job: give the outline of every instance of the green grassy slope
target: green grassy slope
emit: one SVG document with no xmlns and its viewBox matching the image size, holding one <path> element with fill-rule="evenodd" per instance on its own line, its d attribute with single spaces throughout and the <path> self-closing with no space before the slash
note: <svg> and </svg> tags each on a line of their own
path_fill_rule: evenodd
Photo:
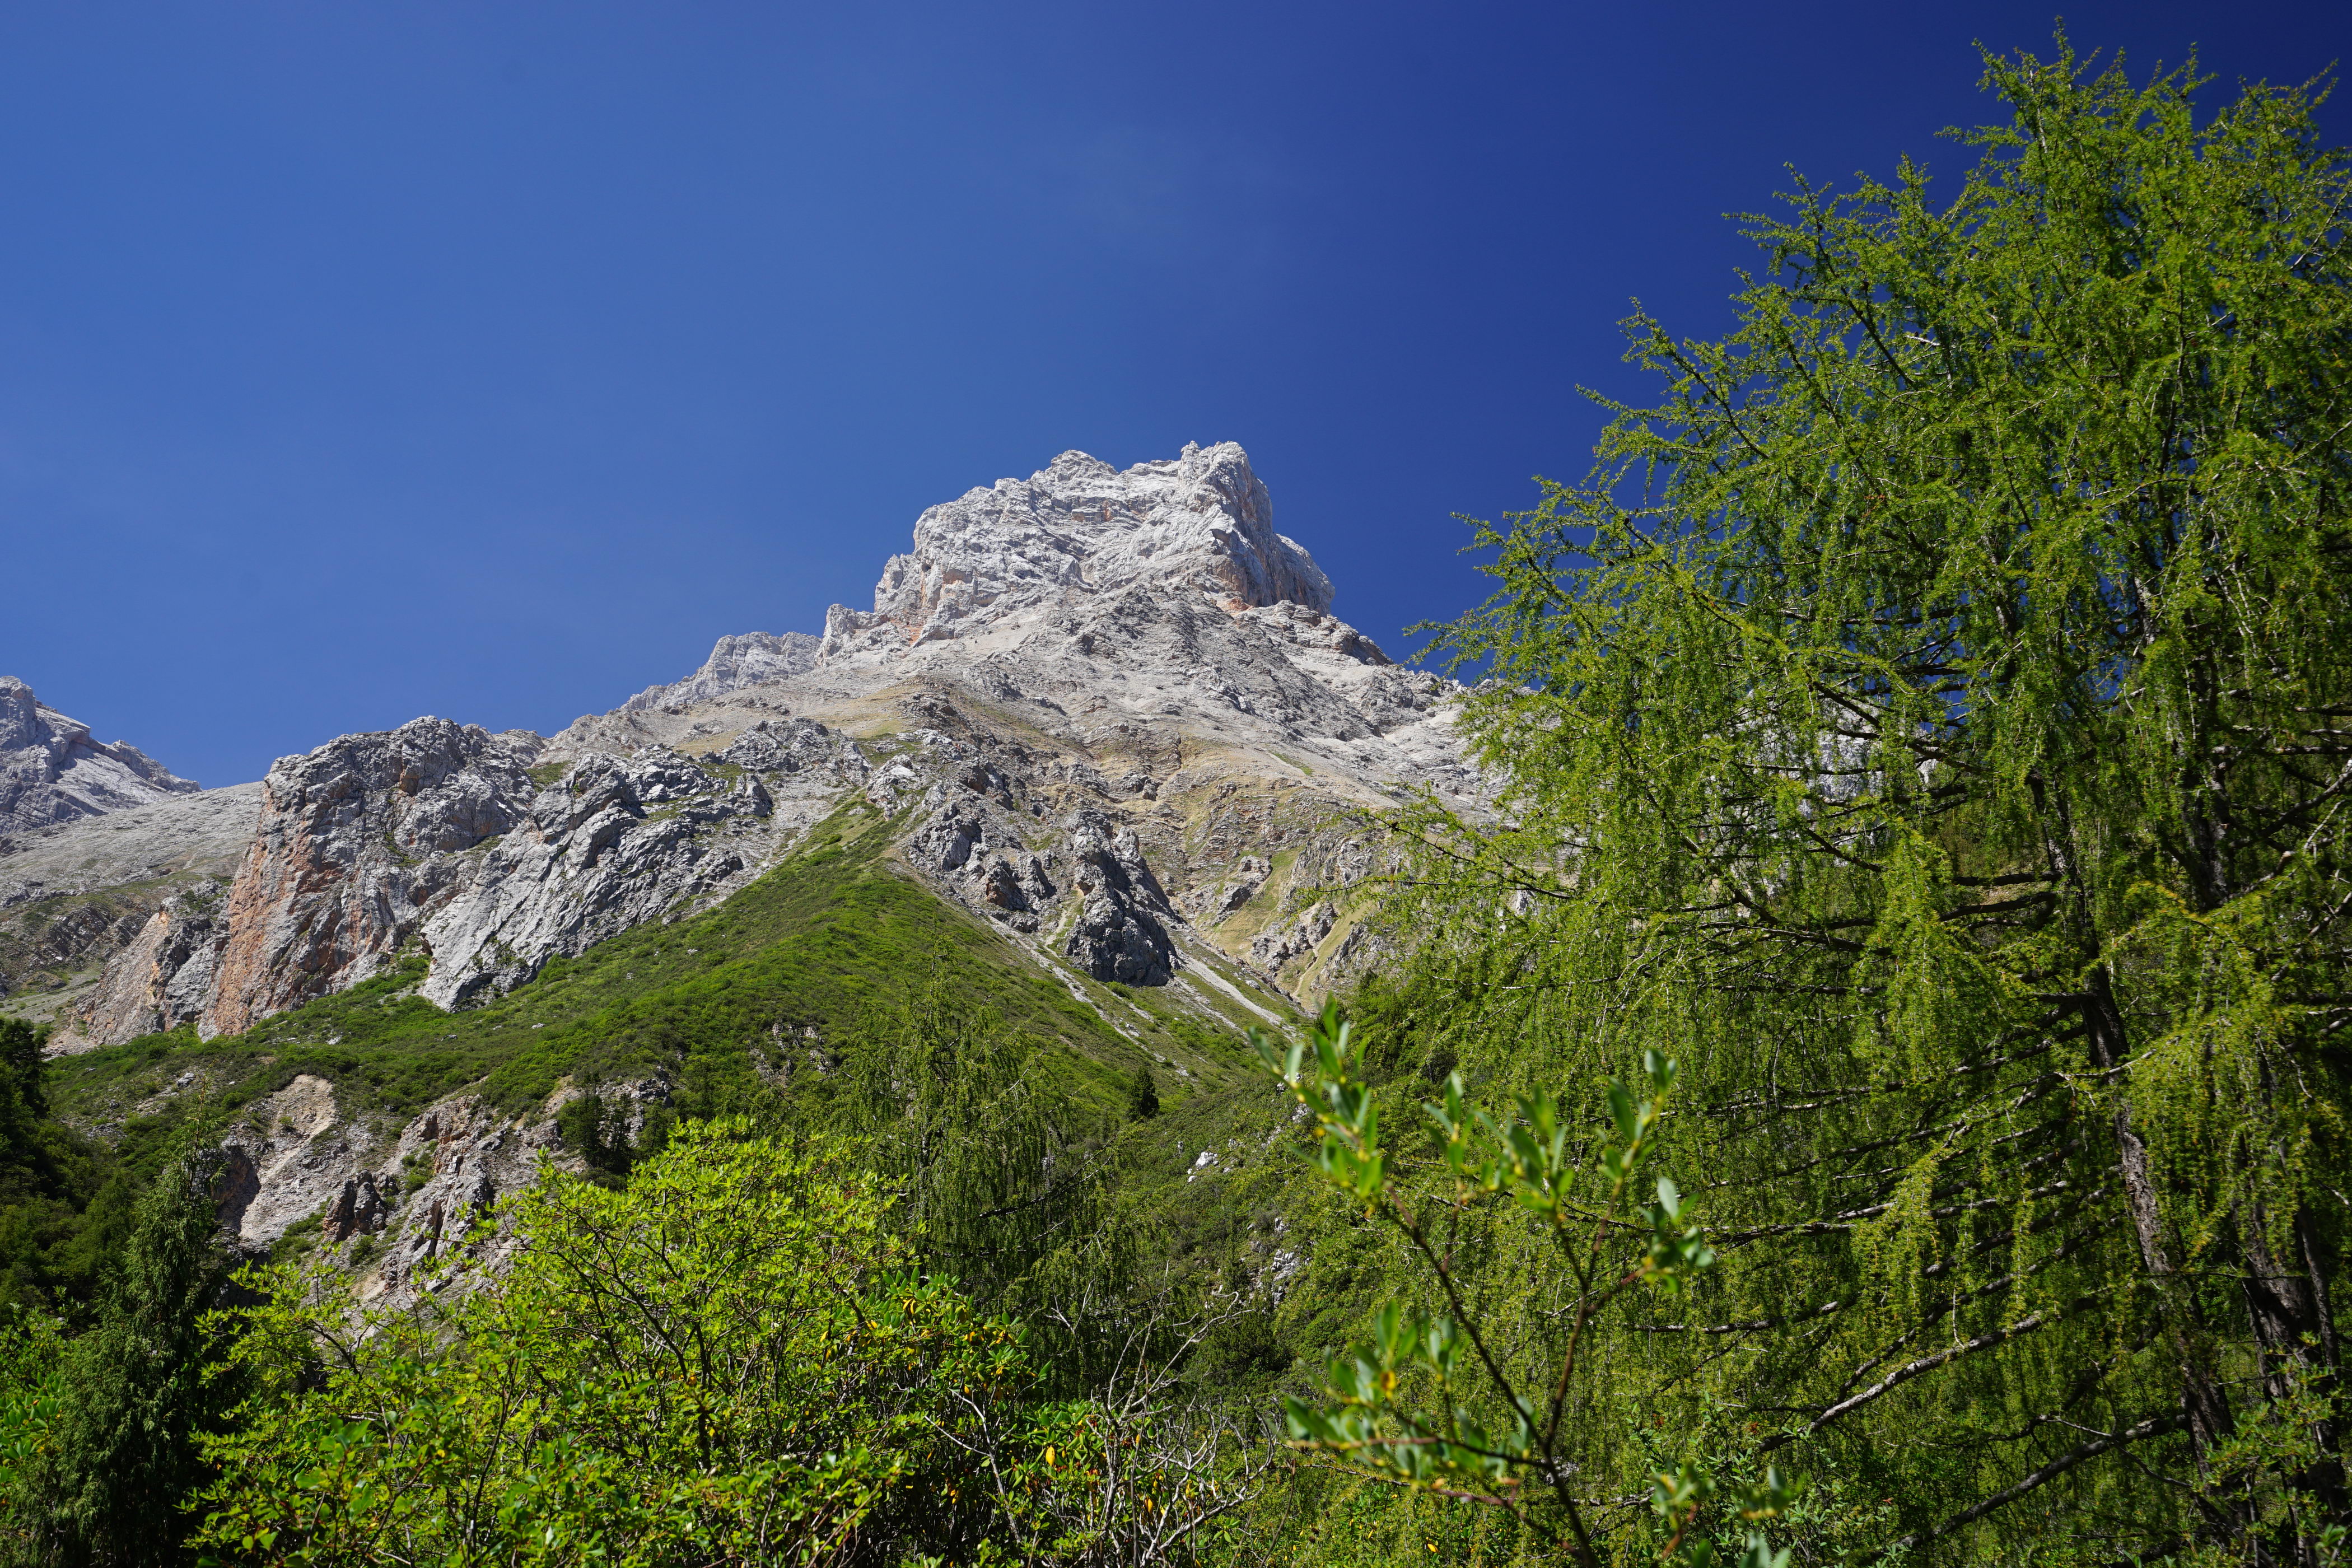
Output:
<svg viewBox="0 0 2352 1568">
<path fill-rule="evenodd" d="M 992 1014 L 1024 1052 L 1023 1076 L 1077 1114 L 1067 1131 L 1106 1158 L 1128 1222 L 1144 1225 L 1171 1264 L 1223 1277 L 1255 1274 L 1299 1240 L 1275 1228 L 1302 1167 L 1293 1139 L 1276 1134 L 1287 1109 L 1266 1078 L 1215 988 L 1104 986 L 1062 966 L 1043 967 L 997 930 L 919 885 L 884 854 L 893 824 L 861 802 L 819 826 L 782 864 L 720 905 L 670 924 L 651 923 L 546 967 L 533 982 L 482 1008 L 446 1014 L 413 993 L 425 970 L 422 954 L 372 982 L 266 1020 L 243 1035 L 201 1041 L 187 1028 L 49 1062 L 50 1101 L 91 1168 L 62 1205 L 0 1202 L 1 1297 L 62 1304 L 90 1295 L 97 1263 L 117 1247 L 126 1209 L 185 1124 L 235 1113 L 306 1073 L 333 1081 L 341 1111 L 388 1135 L 441 1097 L 468 1089 L 509 1114 L 531 1113 L 564 1079 L 585 1088 L 665 1079 L 673 1111 L 684 1118 L 740 1111 L 811 1129 L 848 1126 L 863 1053 L 903 1049 L 910 1013 Z M 1148 1121 L 1129 1119 L 1136 1074 L 1151 1068 L 1161 1110 Z"/>
<path fill-rule="evenodd" d="M 1181 1057 L 1204 1090 L 1237 1079 L 1248 1069 L 1238 1038 L 1154 996 L 1111 988 L 1049 977 L 988 927 L 898 873 L 880 856 L 887 824 L 863 804 L 828 819 L 779 868 L 720 906 L 670 924 L 649 924 L 605 942 L 576 959 L 552 961 L 533 982 L 484 1008 L 446 1014 L 412 994 L 424 958 L 362 985 L 266 1020 L 243 1035 L 201 1042 L 185 1027 L 56 1063 L 58 1108 L 75 1123 L 107 1135 L 177 1113 L 185 1102 L 232 1110 L 307 1072 L 334 1080 L 348 1110 L 404 1119 L 439 1097 L 470 1087 L 509 1113 L 534 1107 L 566 1076 L 592 1084 L 665 1073 L 705 1100 L 780 1078 L 883 1009 L 927 991 L 948 990 L 961 1005 L 990 1010 L 1042 1052 L 1038 1066 L 1077 1100 L 1115 1108 L 1137 1068 Z"/>
</svg>

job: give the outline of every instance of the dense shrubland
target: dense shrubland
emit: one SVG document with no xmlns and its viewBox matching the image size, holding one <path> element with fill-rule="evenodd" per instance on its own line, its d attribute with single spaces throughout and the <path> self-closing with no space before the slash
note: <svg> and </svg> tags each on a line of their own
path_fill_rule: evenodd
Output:
<svg viewBox="0 0 2352 1568">
<path fill-rule="evenodd" d="M 512 1098 L 659 1061 L 679 1072 L 679 1121 L 632 1147 L 580 1100 L 564 1133 L 586 1173 L 549 1173 L 500 1217 L 527 1243 L 499 1279 L 457 1267 L 416 1312 L 362 1312 L 329 1258 L 273 1263 L 225 1287 L 211 1240 L 201 1114 L 100 1147 L 68 1132 L 49 1101 L 194 1041 L 44 1074 L 28 1035 L 0 1035 L 10 1322 L 0 1339 L 0 1554 L 23 1563 L 458 1563 L 2343 1562 L 2347 1506 L 2342 1378 L 2352 794 L 2352 378 L 2341 158 L 2315 142 L 2308 95 L 2253 87 L 2199 121 L 2189 72 L 2139 87 L 2060 56 L 1987 63 L 2011 121 L 1971 135 L 1977 167 L 1935 202 L 1920 170 L 1754 220 L 1764 258 L 1723 342 L 1684 342 L 1636 316 L 1632 352 L 1664 385 L 1656 406 L 1616 406 L 1591 476 L 1481 533 L 1498 592 L 1440 643 L 1494 676 L 1466 703 L 1465 732 L 1505 791 L 1487 819 L 1410 811 L 1392 825 L 1417 857 L 1389 912 L 1418 955 L 1293 1041 L 1261 1040 L 1272 1074 L 1177 1089 L 833 845 L 730 906 L 734 945 L 633 932 L 456 1027 L 381 994 L 333 1000 L 353 1069 L 390 1102 L 484 1076 Z M 794 1001 L 824 1017 L 840 1070 L 781 1089 L 747 1064 L 770 1017 Z M 299 1013 L 213 1050 L 229 1098 L 327 1049 Z M 1225 1139 L 1265 1153 L 1194 1183 L 1184 1159 Z"/>
</svg>

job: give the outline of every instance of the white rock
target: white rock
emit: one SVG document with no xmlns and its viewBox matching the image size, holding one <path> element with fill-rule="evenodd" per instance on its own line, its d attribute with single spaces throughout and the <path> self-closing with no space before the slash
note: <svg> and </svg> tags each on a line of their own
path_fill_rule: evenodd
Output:
<svg viewBox="0 0 2352 1568">
<path fill-rule="evenodd" d="M 1121 472 L 1081 452 L 1066 452 L 1024 482 L 1008 479 L 925 511 L 916 523 L 914 550 L 887 562 L 869 614 L 836 605 L 829 613 L 822 656 L 826 662 L 961 636 L 1025 612 L 1055 608 L 1132 585 L 1197 589 L 1234 611 L 1289 601 L 1317 614 L 1329 610 L 1332 585 L 1303 547 L 1273 531 L 1271 500 L 1238 444 L 1223 443 L 1204 450 L 1190 444 L 1177 461 L 1142 463 Z"/>
<path fill-rule="evenodd" d="M 650 687 L 625 703 L 623 711 L 637 711 L 710 700 L 753 684 L 787 679 L 814 667 L 821 639 L 806 633 L 753 633 L 720 637 L 707 662 L 691 676 L 668 685 Z"/>
</svg>

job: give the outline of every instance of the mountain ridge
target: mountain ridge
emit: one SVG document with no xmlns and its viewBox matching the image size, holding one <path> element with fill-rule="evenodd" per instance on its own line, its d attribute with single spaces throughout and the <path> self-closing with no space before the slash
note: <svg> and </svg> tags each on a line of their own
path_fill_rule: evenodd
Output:
<svg viewBox="0 0 2352 1568">
<path fill-rule="evenodd" d="M 16 834 L 200 791 L 200 784 L 178 777 L 127 742 L 99 742 L 89 726 L 39 701 L 30 687 L 15 677 L 0 675 L 0 846 Z"/>
<path fill-rule="evenodd" d="M 1239 1092 L 1245 1025 L 1280 1028 L 1387 951 L 1366 917 L 1388 854 L 1375 817 L 1418 790 L 1471 807 L 1478 791 L 1451 728 L 1454 683 L 1402 667 L 1331 611 L 1332 587 L 1304 548 L 1271 529 L 1272 504 L 1240 447 L 1228 444 L 1119 471 L 1078 454 L 929 510 L 877 580 L 874 611 L 831 614 L 826 635 L 750 633 L 720 638 L 703 667 L 545 737 L 431 719 L 331 740 L 212 806 L 215 827 L 253 812 L 234 867 L 165 896 L 62 1009 L 51 1052 L 93 1054 L 72 1079 L 84 1117 L 159 1116 L 192 1094 L 231 1106 L 238 1245 L 267 1248 L 313 1217 L 327 1242 L 381 1237 L 362 1289 L 407 1300 L 425 1263 L 548 1157 L 569 1158 L 553 1120 L 570 1098 L 595 1091 L 631 1136 L 654 1123 L 714 1047 L 757 1079 L 835 1070 L 826 1032 L 901 959 L 948 967 L 930 983 L 997 995 L 1057 1040 L 1024 1070 L 1069 1077 L 1107 1105 L 1146 1067 L 1176 1092 Z M 579 985 L 623 997 L 639 980 L 673 988 L 714 961 L 708 1000 L 655 1005 L 728 1010 L 674 1060 L 657 1024 L 566 1022 Z M 699 948 L 778 902 L 802 910 L 774 946 Z M 879 947 L 837 951 L 828 929 Z"/>
<path fill-rule="evenodd" d="M 1394 665 L 1371 639 L 1330 614 L 1332 584 L 1302 545 L 1272 529 L 1273 502 L 1239 445 L 1225 443 L 1120 470 L 1079 453 L 923 511 L 910 549 L 885 563 L 870 613 L 835 606 L 824 635 L 751 633 L 721 637 L 702 668 L 544 737 L 425 719 L 280 760 L 262 784 L 258 827 L 224 892 L 160 907 L 70 1013 L 62 1046 L 105 1044 L 188 1023 L 216 1036 L 423 958 L 419 994 L 444 1007 L 478 1004 L 617 931 L 720 902 L 776 863 L 817 819 L 861 799 L 892 820 L 891 860 L 1066 980 L 1171 987 L 1204 1009 L 1281 1010 L 1345 977 L 1364 940 L 1350 892 L 1378 868 L 1363 817 L 1419 789 L 1467 802 L 1475 786 L 1451 733 L 1451 681 Z"/>
</svg>

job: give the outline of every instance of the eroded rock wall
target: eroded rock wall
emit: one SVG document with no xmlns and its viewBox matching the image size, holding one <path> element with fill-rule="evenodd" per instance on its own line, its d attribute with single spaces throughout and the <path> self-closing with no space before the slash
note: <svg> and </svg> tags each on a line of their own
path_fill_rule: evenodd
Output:
<svg viewBox="0 0 2352 1568">
<path fill-rule="evenodd" d="M 789 679 L 814 667 L 821 643 L 817 637 L 797 632 L 772 634 L 758 632 L 720 637 L 704 665 L 695 673 L 677 682 L 648 688 L 624 704 L 624 711 L 678 707 L 714 700 L 749 686 Z"/>
<path fill-rule="evenodd" d="M 552 1170 L 583 1171 L 579 1152 L 566 1149 L 555 1131 L 555 1114 L 577 1091 L 567 1085 L 522 1115 L 505 1114 L 468 1093 L 446 1098 L 403 1122 L 347 1108 L 331 1081 L 305 1073 L 255 1103 L 233 1123 L 221 1146 L 225 1159 L 215 1187 L 221 1223 L 232 1242 L 249 1257 L 292 1246 L 328 1248 L 352 1269 L 361 1301 L 403 1305 L 453 1281 L 461 1289 L 499 1271 L 516 1245 L 510 1230 L 498 1220 L 497 1205 Z M 639 1137 L 648 1110 L 667 1100 L 668 1085 L 656 1079 L 600 1089 L 619 1136 Z M 190 1080 L 178 1092 L 202 1090 Z"/>
<path fill-rule="evenodd" d="M 369 979 L 410 950 L 430 960 L 419 994 L 445 1007 L 465 1006 L 524 982 L 546 962 L 737 886 L 773 859 L 777 848 L 863 782 L 867 765 L 854 743 L 804 720 L 746 728 L 723 755 L 696 761 L 656 743 L 623 758 L 595 752 L 541 764 L 542 740 L 425 719 L 388 732 L 347 737 L 272 769 L 253 841 L 224 897 L 178 899 L 159 910 L 74 1016 L 79 1035 L 100 1045 L 193 1020 L 206 1036 L 236 1032 L 274 1013 Z"/>
<path fill-rule="evenodd" d="M 473 870 L 461 855 L 509 830 L 526 815 L 538 789 L 528 773 L 541 748 L 539 738 L 425 718 L 387 732 L 342 737 L 301 758 L 282 760 L 268 773 L 258 831 L 225 902 L 215 982 L 200 1025 L 206 1035 L 239 1032 L 261 1017 L 379 973 Z"/>
<path fill-rule="evenodd" d="M 1189 445 L 1176 460 L 1142 463 L 1122 471 L 1080 452 L 1066 452 L 1025 481 L 1007 479 L 925 511 L 916 522 L 914 549 L 886 563 L 870 613 L 837 605 L 829 613 L 823 653 L 828 662 L 857 649 L 885 651 L 962 636 L 1011 617 L 1137 584 L 1203 595 L 1235 610 L 1287 602 L 1321 613 L 1331 605 L 1331 584 L 1304 548 L 1272 529 L 1272 500 L 1238 444 L 1223 443 L 1204 449 Z"/>
</svg>

